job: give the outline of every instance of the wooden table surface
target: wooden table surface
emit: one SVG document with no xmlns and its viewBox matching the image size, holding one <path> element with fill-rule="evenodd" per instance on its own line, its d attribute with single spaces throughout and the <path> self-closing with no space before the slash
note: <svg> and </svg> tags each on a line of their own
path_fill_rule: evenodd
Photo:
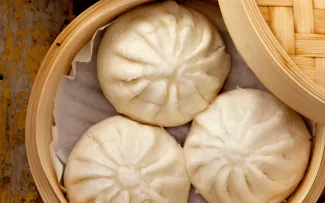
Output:
<svg viewBox="0 0 325 203">
<path fill-rule="evenodd" d="M 0 0 L 0 203 L 7 203 L 36 202 L 42 202 L 33 181 L 29 168 L 25 151 L 24 134 L 24 130 L 26 111 L 29 96 L 33 82 L 41 62 L 51 44 L 64 27 L 73 18 L 72 13 L 72 2 L 69 0 Z"/>
<path fill-rule="evenodd" d="M 43 202 L 38 193 L 30 172 L 25 151 L 24 132 L 25 118 L 29 95 L 31 91 L 32 85 L 41 63 L 49 47 L 57 36 L 62 30 L 73 18 L 73 5 L 72 0 L 0 0 L 0 203 Z M 78 14 L 96 0 L 88 0 L 86 3 L 80 0 L 80 7 L 75 7 L 75 13 Z"/>
</svg>

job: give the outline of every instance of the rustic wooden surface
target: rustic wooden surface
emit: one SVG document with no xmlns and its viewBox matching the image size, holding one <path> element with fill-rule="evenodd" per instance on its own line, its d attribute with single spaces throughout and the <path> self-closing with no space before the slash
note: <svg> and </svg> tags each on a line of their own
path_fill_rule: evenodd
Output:
<svg viewBox="0 0 325 203">
<path fill-rule="evenodd" d="M 26 156 L 24 141 L 24 128 L 27 104 L 32 85 L 40 64 L 50 45 L 63 28 L 72 18 L 72 5 L 71 0 L 0 0 L 0 203 L 7 203 L 36 202 L 42 202 L 31 176 Z"/>
<path fill-rule="evenodd" d="M 39 66 L 50 45 L 66 24 L 68 24 L 73 17 L 72 12 L 72 0 L 0 0 L 0 203 L 41 202 L 42 201 L 37 191 L 30 173 L 25 152 L 24 137 L 24 128 L 26 111 L 28 99 L 34 79 L 38 71 Z M 75 8 L 77 14 L 86 8 L 88 5 L 82 6 Z"/>
</svg>

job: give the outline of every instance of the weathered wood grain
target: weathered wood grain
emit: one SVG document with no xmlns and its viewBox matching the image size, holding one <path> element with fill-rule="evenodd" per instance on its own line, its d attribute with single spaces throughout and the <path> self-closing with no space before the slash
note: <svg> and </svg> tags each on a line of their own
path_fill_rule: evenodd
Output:
<svg viewBox="0 0 325 203">
<path fill-rule="evenodd" d="M 33 202 L 43 202 L 38 194 L 30 173 L 25 152 L 24 137 L 24 128 L 27 103 L 32 85 L 40 64 L 50 45 L 62 29 L 69 21 L 72 17 L 71 10 L 71 0 L 0 0 L 0 203 Z"/>
<path fill-rule="evenodd" d="M 38 202 L 42 201 L 38 194 L 30 173 L 25 151 L 24 134 L 24 128 L 27 104 L 32 85 L 40 64 L 50 45 L 63 28 L 69 21 L 72 17 L 71 12 L 72 6 L 70 0 L 0 0 L 0 76 L 0 112 L 0 203 Z"/>
</svg>

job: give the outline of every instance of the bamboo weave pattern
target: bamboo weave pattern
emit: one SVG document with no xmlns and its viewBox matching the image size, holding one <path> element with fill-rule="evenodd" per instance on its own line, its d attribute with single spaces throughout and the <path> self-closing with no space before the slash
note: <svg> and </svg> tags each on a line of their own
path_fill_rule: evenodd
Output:
<svg viewBox="0 0 325 203">
<path fill-rule="evenodd" d="M 325 88 L 325 0 L 256 0 L 262 14 L 265 20 L 280 43 L 296 64 L 307 76 L 321 86 Z"/>
</svg>

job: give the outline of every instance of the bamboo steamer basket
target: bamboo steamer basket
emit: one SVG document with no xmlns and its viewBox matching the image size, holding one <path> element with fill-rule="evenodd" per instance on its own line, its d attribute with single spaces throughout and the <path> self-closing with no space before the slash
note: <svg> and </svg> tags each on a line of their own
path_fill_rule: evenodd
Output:
<svg viewBox="0 0 325 203">
<path fill-rule="evenodd" d="M 53 123 L 53 110 L 55 94 L 62 75 L 68 74 L 71 68 L 71 63 L 75 55 L 81 48 L 85 44 L 89 41 L 96 30 L 111 21 L 124 12 L 137 6 L 153 0 L 102 0 L 91 7 L 76 18 L 57 38 L 49 50 L 41 66 L 33 87 L 29 102 L 26 123 L 26 147 L 29 164 L 34 179 L 38 189 L 45 203 L 66 203 L 68 202 L 57 181 L 56 175 L 50 157 L 49 146 L 52 139 L 51 130 Z M 310 163 L 303 181 L 288 202 L 298 202 L 315 203 L 322 191 L 325 184 L 325 154 L 324 150 L 325 142 L 325 128 L 321 125 L 317 125 L 316 130 Z M 221 18 L 221 14 L 217 2 L 210 0 L 182 0 L 181 3 L 201 11 L 211 17 L 216 18 Z M 235 3 L 238 0 L 223 0 L 222 3 L 223 8 L 240 5 Z M 231 17 L 229 15 L 225 15 L 228 21 Z M 300 90 L 300 85 L 294 88 Z M 261 72 L 259 76 L 264 75 Z M 229 1 L 229 4 L 224 2 Z"/>
</svg>

